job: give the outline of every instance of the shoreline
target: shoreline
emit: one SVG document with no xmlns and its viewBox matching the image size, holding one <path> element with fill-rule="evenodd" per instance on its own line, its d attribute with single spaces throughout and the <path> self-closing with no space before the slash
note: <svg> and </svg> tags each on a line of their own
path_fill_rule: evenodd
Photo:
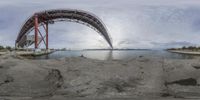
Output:
<svg viewBox="0 0 200 100">
<path fill-rule="evenodd" d="M 196 51 L 189 51 L 177 50 L 165 50 L 172 53 L 175 53 L 183 54 L 192 55 L 200 55 L 200 52 Z"/>
<path fill-rule="evenodd" d="M 10 54 L 20 56 L 33 56 L 33 57 L 45 55 L 51 54 L 52 53 L 56 51 L 41 51 L 37 52 L 31 51 L 7 51 L 5 52 L 0 52 L 0 56 L 3 55 Z"/>
<path fill-rule="evenodd" d="M 0 55 L 3 55 L 7 53 L 8 52 L 0 52 Z"/>
</svg>

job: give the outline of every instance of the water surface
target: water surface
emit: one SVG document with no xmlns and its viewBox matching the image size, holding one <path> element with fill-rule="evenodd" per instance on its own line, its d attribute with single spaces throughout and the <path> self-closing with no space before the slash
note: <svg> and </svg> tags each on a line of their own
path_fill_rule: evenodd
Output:
<svg viewBox="0 0 200 100">
<path fill-rule="evenodd" d="M 57 51 L 51 54 L 37 57 L 34 58 L 37 59 L 55 59 L 67 57 L 77 57 L 83 55 L 85 57 L 89 58 L 102 60 L 115 59 L 123 60 L 130 59 L 143 56 L 144 57 L 158 57 L 174 59 L 192 59 L 200 57 L 200 56 L 194 55 L 179 54 L 175 53 L 171 53 L 167 51 L 161 50 L 112 50 L 114 51 L 106 50 L 83 50 L 75 51 L 71 50 L 73 51 Z"/>
</svg>

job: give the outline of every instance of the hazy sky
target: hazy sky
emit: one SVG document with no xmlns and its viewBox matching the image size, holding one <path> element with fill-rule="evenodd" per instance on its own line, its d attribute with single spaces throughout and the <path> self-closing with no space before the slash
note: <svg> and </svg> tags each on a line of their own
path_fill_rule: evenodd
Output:
<svg viewBox="0 0 200 100">
<path fill-rule="evenodd" d="M 91 12 L 97 15 L 101 19 L 107 27 L 109 33 L 112 38 L 113 44 L 115 48 L 160 48 L 179 47 L 185 45 L 195 45 L 200 46 L 200 0 L 0 0 L 0 45 L 7 45 L 14 46 L 15 40 L 21 27 L 25 20 L 35 12 L 48 9 L 56 9 L 61 8 L 65 9 L 69 8 L 74 9 L 80 9 Z M 60 22 L 49 26 L 50 37 L 50 48 L 63 48 L 63 47 L 76 49 L 83 48 L 106 48 L 109 46 L 103 38 L 97 33 L 91 29 L 86 26 L 75 23 L 67 22 Z"/>
</svg>

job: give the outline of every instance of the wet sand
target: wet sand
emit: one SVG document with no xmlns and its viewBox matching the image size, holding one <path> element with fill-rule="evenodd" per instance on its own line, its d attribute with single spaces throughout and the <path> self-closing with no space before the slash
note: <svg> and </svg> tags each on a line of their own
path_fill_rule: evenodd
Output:
<svg viewBox="0 0 200 100">
<path fill-rule="evenodd" d="M 84 57 L 66 58 L 59 59 L 41 60 L 33 60 L 22 58 L 24 57 L 9 55 L 2 55 L 0 58 L 0 99 L 13 100 L 64 100 L 68 99 L 73 100 L 139 100 L 171 100 L 194 99 L 200 99 L 200 59 L 190 59 L 190 60 L 155 58 L 139 57 L 129 60 L 111 60 L 105 61 L 90 59 Z"/>
</svg>

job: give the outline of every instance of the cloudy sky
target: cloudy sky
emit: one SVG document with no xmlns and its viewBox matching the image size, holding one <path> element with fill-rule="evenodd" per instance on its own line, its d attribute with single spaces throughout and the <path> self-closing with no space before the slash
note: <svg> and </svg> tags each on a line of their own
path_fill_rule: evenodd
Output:
<svg viewBox="0 0 200 100">
<path fill-rule="evenodd" d="M 103 21 L 107 28 L 109 33 L 112 38 L 113 44 L 115 48 L 146 48 L 153 49 L 175 47 L 179 47 L 184 45 L 189 46 L 189 45 L 200 46 L 200 0 L 0 0 L 0 45 L 7 45 L 14 46 L 14 43 L 20 29 L 25 20 L 35 12 L 48 9 L 58 9 L 62 8 L 65 9 L 69 8 L 74 9 L 80 9 L 91 12 L 98 16 Z M 49 26 L 50 37 L 50 48 L 70 48 L 74 49 L 91 48 L 107 48 L 109 47 L 105 40 L 97 33 L 91 29 L 86 26 L 75 23 L 67 22 L 59 22 Z M 41 47 L 45 47 L 42 44 Z"/>
</svg>

